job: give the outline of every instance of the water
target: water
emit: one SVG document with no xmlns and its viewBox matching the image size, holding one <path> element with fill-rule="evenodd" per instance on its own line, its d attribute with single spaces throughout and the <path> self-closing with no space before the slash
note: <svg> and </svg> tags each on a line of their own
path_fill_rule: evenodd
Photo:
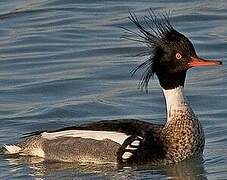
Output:
<svg viewBox="0 0 227 180">
<path fill-rule="evenodd" d="M 0 179 L 56 179 L 56 177 L 63 179 L 213 179 L 227 179 L 227 123 L 226 119 L 227 95 L 227 69 L 226 65 L 227 53 L 227 4 L 226 0 L 214 1 L 151 1 L 142 0 L 138 1 L 102 1 L 94 0 L 90 1 L 30 0 L 13 0 L 0 2 L 0 139 L 0 144 L 11 143 L 18 141 L 22 134 L 36 130 L 51 129 L 88 122 L 106 119 L 127 118 L 154 119 L 158 122 L 163 122 L 165 110 L 163 98 L 157 81 L 153 80 L 150 84 L 148 94 L 136 89 L 140 73 L 131 79 L 129 71 L 144 60 L 133 55 L 143 48 L 141 44 L 128 41 L 121 38 L 123 31 L 120 26 L 133 29 L 134 28 L 127 18 L 129 9 L 135 12 L 139 16 L 145 15 L 145 11 L 149 8 L 162 12 L 171 10 L 171 20 L 177 29 L 189 37 L 193 42 L 199 55 L 206 58 L 213 58 L 222 60 L 224 65 L 219 67 L 191 69 L 188 75 L 186 85 L 186 94 L 192 107 L 203 125 L 206 136 L 206 143 L 203 160 L 192 160 L 169 166 L 161 167 L 140 166 L 124 167 L 92 165 L 82 165 L 58 163 L 41 163 L 35 158 L 13 157 L 0 157 Z"/>
</svg>

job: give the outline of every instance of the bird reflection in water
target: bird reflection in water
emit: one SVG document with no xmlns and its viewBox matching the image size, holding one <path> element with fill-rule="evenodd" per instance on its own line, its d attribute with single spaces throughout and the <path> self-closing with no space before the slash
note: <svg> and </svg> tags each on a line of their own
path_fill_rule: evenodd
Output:
<svg viewBox="0 0 227 180">
<path fill-rule="evenodd" d="M 69 163 L 49 161 L 45 161 L 41 158 L 33 157 L 11 157 L 6 158 L 10 166 L 16 170 L 21 164 L 26 164 L 28 168 L 29 174 L 32 177 L 40 179 L 44 179 L 47 177 L 52 178 L 50 177 L 75 178 L 97 178 L 126 179 L 150 178 L 159 178 L 161 177 L 170 179 L 183 180 L 205 180 L 207 179 L 202 158 L 196 158 L 184 161 L 179 163 L 162 166 L 149 166 L 149 164 L 145 165 L 129 166 L 120 166 L 116 164 L 98 164 L 100 165 L 89 163 Z"/>
</svg>

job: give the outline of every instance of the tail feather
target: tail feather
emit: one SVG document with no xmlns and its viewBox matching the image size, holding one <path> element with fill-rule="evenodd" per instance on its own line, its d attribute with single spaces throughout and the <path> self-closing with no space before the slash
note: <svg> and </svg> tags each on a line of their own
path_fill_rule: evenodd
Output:
<svg viewBox="0 0 227 180">
<path fill-rule="evenodd" d="M 5 154 L 16 154 L 20 153 L 21 149 L 22 148 L 16 145 L 4 145 L 5 150 Z"/>
</svg>

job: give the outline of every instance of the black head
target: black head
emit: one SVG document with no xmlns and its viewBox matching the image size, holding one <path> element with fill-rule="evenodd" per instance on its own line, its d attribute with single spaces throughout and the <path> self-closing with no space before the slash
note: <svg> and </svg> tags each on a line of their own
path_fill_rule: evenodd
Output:
<svg viewBox="0 0 227 180">
<path fill-rule="evenodd" d="M 155 73 L 159 80 L 161 86 L 165 89 L 170 89 L 175 88 L 179 86 L 184 86 L 185 79 L 187 70 L 192 67 L 197 66 L 210 65 L 221 64 L 221 61 L 210 61 L 202 59 L 197 56 L 193 45 L 188 38 L 174 29 L 170 22 L 169 18 L 167 14 L 159 14 L 156 16 L 153 11 L 149 10 L 148 16 L 143 17 L 143 23 L 140 23 L 135 14 L 130 13 L 129 19 L 135 24 L 139 32 L 134 32 L 130 30 L 126 29 L 128 33 L 126 38 L 132 40 L 142 42 L 146 44 L 148 49 L 142 54 L 148 56 L 147 60 L 136 68 L 133 72 L 133 75 L 139 68 L 146 68 L 141 80 L 140 84 L 141 88 L 147 88 L 150 79 Z"/>
</svg>

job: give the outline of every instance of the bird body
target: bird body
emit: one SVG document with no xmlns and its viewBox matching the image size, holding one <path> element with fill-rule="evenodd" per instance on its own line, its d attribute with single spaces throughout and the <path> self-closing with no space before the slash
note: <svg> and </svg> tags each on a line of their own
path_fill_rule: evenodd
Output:
<svg viewBox="0 0 227 180">
<path fill-rule="evenodd" d="M 63 128 L 58 130 L 37 132 L 31 134 L 23 141 L 14 145 L 5 145 L 8 154 L 14 154 L 36 156 L 49 160 L 69 162 L 81 162 L 112 163 L 127 164 L 134 163 L 138 164 L 149 163 L 154 165 L 176 163 L 192 157 L 202 155 L 205 142 L 205 136 L 201 124 L 190 107 L 184 95 L 184 86 L 187 70 L 193 67 L 201 66 L 218 65 L 222 63 L 220 61 L 210 60 L 205 60 L 198 57 L 192 44 L 188 38 L 174 29 L 169 20 L 168 16 L 164 15 L 158 17 L 150 10 L 149 15 L 144 18 L 145 25 L 142 25 L 134 14 L 130 13 L 129 19 L 134 23 L 138 30 L 138 33 L 127 29 L 128 34 L 127 39 L 133 40 L 145 43 L 148 48 L 143 54 L 148 55 L 147 60 L 136 68 L 134 72 L 142 68 L 145 68 L 140 84 L 141 88 L 147 88 L 150 79 L 156 73 L 166 101 L 166 123 L 162 124 L 156 124 L 145 121 L 130 119 L 126 119 L 102 121 Z"/>
</svg>

